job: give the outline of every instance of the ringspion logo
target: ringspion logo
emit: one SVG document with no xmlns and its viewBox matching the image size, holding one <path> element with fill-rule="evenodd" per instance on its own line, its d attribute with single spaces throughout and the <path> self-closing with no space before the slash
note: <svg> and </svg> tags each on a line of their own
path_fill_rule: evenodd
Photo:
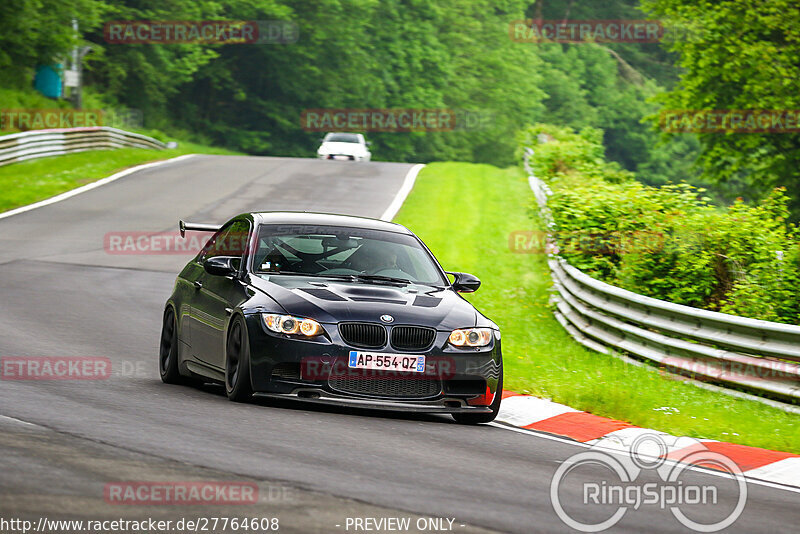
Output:
<svg viewBox="0 0 800 534">
<path fill-rule="evenodd" d="M 646 507 L 668 510 L 681 526 L 697 532 L 716 532 L 732 525 L 743 512 L 747 498 L 747 484 L 741 469 L 731 458 L 712 449 L 699 440 L 653 432 L 645 432 L 631 437 L 607 436 L 591 447 L 568 458 L 557 469 L 550 486 L 551 503 L 556 514 L 567 526 L 581 532 L 601 532 L 616 526 L 625 515 Z M 689 474 L 696 467 L 711 469 L 724 476 L 699 478 Z M 720 495 L 736 496 L 735 504 L 720 501 Z"/>
</svg>

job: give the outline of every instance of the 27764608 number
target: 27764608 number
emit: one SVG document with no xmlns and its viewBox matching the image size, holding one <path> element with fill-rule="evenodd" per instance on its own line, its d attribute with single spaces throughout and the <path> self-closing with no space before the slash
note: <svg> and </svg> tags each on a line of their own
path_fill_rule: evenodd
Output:
<svg viewBox="0 0 800 534">
<path fill-rule="evenodd" d="M 275 517 L 251 518 L 207 517 L 199 517 L 195 520 L 185 519 L 178 521 L 178 526 L 180 530 L 186 529 L 198 532 L 205 532 L 207 531 L 216 532 L 228 530 L 239 532 L 274 532 L 279 531 L 279 519 Z"/>
</svg>

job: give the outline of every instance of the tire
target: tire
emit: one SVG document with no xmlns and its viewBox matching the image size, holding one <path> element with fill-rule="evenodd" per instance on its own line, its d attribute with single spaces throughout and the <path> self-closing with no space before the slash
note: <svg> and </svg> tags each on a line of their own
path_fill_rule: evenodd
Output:
<svg viewBox="0 0 800 534">
<path fill-rule="evenodd" d="M 452 414 L 453 419 L 459 424 L 472 425 L 489 423 L 493 421 L 498 415 L 502 399 L 503 373 L 502 361 L 501 361 L 499 378 L 496 393 L 492 403 L 490 406 L 491 410 L 491 413 L 484 413 L 476 414 L 468 413 Z"/>
<path fill-rule="evenodd" d="M 231 323 L 226 344 L 225 373 L 225 390 L 230 401 L 237 402 L 248 402 L 251 398 L 253 392 L 250 377 L 249 346 L 249 341 L 244 320 L 238 315 Z"/>
<path fill-rule="evenodd" d="M 161 378 L 164 383 L 171 384 L 179 384 L 184 383 L 184 377 L 181 376 L 178 367 L 178 350 L 177 325 L 174 311 L 172 307 L 168 306 L 165 311 L 163 320 L 159 352 L 159 369 Z"/>
</svg>

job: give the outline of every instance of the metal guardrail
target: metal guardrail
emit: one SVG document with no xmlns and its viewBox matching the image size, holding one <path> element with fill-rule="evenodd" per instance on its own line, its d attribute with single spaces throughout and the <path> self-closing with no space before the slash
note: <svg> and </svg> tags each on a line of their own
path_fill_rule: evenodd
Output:
<svg viewBox="0 0 800 534">
<path fill-rule="evenodd" d="M 167 144 L 147 136 L 109 127 L 82 128 L 35 130 L 0 137 L 0 166 L 32 159 L 78 152 L 89 150 L 120 148 L 128 147 L 154 149 L 167 149 Z"/>
<path fill-rule="evenodd" d="M 800 326 L 753 319 L 694 308 L 640 295 L 597 280 L 580 271 L 555 254 L 550 254 L 548 261 L 555 290 L 555 317 L 576 340 L 597 351 L 605 353 L 620 351 L 660 364 L 667 371 L 705 381 L 717 382 L 743 390 L 791 400 L 800 399 L 800 363 L 800 334 Z M 524 164 L 544 222 L 551 231 L 555 226 L 547 201 L 550 191 L 547 185 L 533 174 L 529 160 L 534 151 L 527 148 Z M 549 244 L 555 245 L 552 235 L 548 235 Z"/>
</svg>

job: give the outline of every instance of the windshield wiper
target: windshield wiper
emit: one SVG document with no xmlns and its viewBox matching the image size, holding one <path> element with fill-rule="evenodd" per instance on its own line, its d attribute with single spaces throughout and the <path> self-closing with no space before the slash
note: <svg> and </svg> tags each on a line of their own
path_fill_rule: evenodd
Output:
<svg viewBox="0 0 800 534">
<path fill-rule="evenodd" d="M 380 281 L 394 283 L 404 284 L 408 284 L 412 283 L 411 280 L 401 278 L 385 276 L 378 275 L 358 274 L 353 276 L 356 280 L 371 281 Z"/>
<path fill-rule="evenodd" d="M 259 274 L 276 275 L 283 275 L 298 276 L 322 278 L 332 278 L 355 281 L 358 275 L 350 274 L 335 274 L 315 273 L 309 273 L 293 271 L 260 271 Z"/>
<path fill-rule="evenodd" d="M 265 272 L 262 274 L 278 274 L 309 277 L 326 278 L 332 278 L 352 281 L 355 282 L 359 281 L 374 282 L 383 282 L 401 284 L 410 284 L 413 282 L 408 279 L 393 277 L 379 275 L 359 274 L 341 274 L 311 273 L 307 273 L 291 271 L 277 271 L 275 272 Z"/>
<path fill-rule="evenodd" d="M 275 275 L 281 274 L 297 276 L 316 277 L 319 276 L 313 273 L 309 273 L 290 271 L 258 271 L 258 274 Z"/>
</svg>

